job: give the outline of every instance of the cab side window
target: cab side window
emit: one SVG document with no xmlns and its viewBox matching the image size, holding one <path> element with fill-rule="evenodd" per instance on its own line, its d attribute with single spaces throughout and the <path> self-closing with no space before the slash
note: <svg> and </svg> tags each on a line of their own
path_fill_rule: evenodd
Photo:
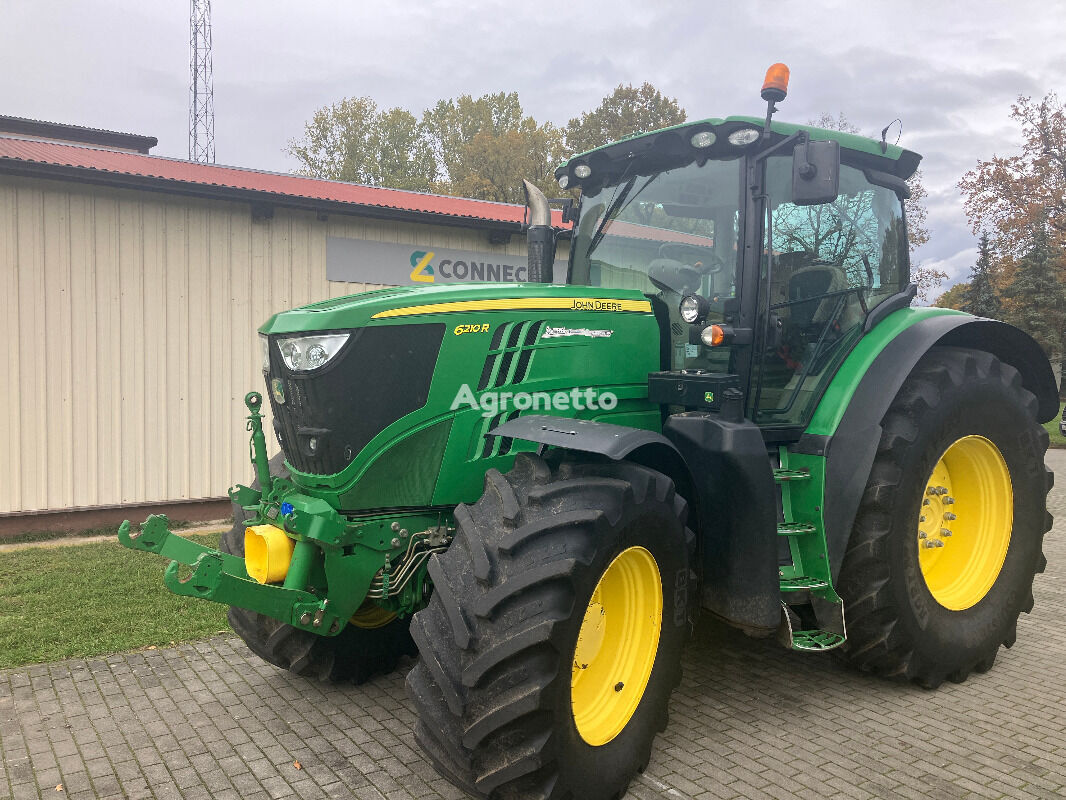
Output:
<svg viewBox="0 0 1066 800">
<path fill-rule="evenodd" d="M 766 163 L 772 242 L 764 241 L 763 278 L 768 280 L 769 334 L 762 345 L 751 402 L 756 421 L 764 425 L 800 425 L 806 422 L 818 397 L 840 362 L 860 336 L 865 319 L 871 309 L 899 291 L 907 276 L 906 248 L 900 199 L 892 190 L 869 183 L 861 170 L 842 164 L 839 196 L 835 201 L 815 206 L 798 206 L 791 203 L 792 158 L 772 157 Z M 772 266 L 768 251 L 772 245 Z"/>
</svg>

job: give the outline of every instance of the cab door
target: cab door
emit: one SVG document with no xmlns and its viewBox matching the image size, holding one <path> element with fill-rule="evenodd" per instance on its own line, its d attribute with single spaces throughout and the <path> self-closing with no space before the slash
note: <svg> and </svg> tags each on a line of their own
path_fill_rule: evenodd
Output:
<svg viewBox="0 0 1066 800">
<path fill-rule="evenodd" d="M 841 361 L 861 338 L 869 311 L 906 287 L 909 276 L 902 201 L 893 190 L 870 182 L 861 167 L 842 163 L 840 170 L 840 193 L 834 201 L 818 205 L 797 205 L 792 202 L 792 156 L 788 154 L 765 159 L 758 313 L 748 399 L 749 416 L 756 424 L 800 435 Z"/>
</svg>

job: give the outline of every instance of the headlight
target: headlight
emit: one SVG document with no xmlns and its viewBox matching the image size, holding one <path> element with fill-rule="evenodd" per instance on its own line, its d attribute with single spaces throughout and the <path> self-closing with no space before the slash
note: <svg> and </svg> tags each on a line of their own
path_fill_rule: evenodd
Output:
<svg viewBox="0 0 1066 800">
<path fill-rule="evenodd" d="M 303 372 L 313 370 L 321 367 L 337 354 L 349 337 L 349 334 L 331 334 L 333 335 L 310 336 L 282 339 L 278 340 L 278 348 L 287 367 L 292 371 Z"/>
<path fill-rule="evenodd" d="M 699 295 L 687 295 L 680 300 L 679 309 L 679 313 L 682 319 L 688 323 L 697 323 L 706 317 L 709 309 L 709 304 L 707 300 Z"/>
<path fill-rule="evenodd" d="M 714 132 L 710 131 L 700 131 L 691 137 L 690 142 L 692 146 L 699 149 L 703 149 L 712 146 L 716 140 L 716 136 Z"/>
<path fill-rule="evenodd" d="M 743 128 L 730 133 L 727 140 L 734 146 L 746 146 L 758 140 L 761 134 L 760 130 L 753 128 Z"/>
<path fill-rule="evenodd" d="M 575 176 L 580 179 L 588 178 L 591 174 L 591 169 L 589 165 L 585 164 L 578 164 L 573 171 Z"/>
<path fill-rule="evenodd" d="M 270 366 L 269 339 L 265 334 L 259 334 L 259 338 L 262 362 L 262 370 L 265 374 L 269 372 Z"/>
<path fill-rule="evenodd" d="M 569 182 L 569 176 L 565 174 L 558 178 L 558 184 L 560 188 L 564 190 L 568 188 Z"/>
</svg>

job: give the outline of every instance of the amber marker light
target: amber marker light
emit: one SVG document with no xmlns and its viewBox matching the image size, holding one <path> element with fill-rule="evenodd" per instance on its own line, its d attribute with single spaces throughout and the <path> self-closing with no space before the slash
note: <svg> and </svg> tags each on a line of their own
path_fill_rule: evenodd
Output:
<svg viewBox="0 0 1066 800">
<path fill-rule="evenodd" d="M 714 324 L 703 329 L 701 333 L 701 339 L 706 346 L 713 347 L 721 345 L 725 340 L 725 332 L 722 326 Z"/>
<path fill-rule="evenodd" d="M 761 93 L 762 100 L 780 102 L 784 100 L 787 94 L 790 71 L 784 63 L 775 63 L 767 71 Z"/>
</svg>

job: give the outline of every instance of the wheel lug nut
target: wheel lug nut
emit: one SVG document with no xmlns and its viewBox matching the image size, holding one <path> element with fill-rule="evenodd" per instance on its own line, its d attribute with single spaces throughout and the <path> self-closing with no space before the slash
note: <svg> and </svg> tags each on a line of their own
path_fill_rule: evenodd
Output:
<svg viewBox="0 0 1066 800">
<path fill-rule="evenodd" d="M 958 518 L 954 513 L 946 512 L 943 517 L 945 520 L 952 521 Z"/>
<path fill-rule="evenodd" d="M 941 528 L 940 533 L 941 537 L 948 537 L 952 536 L 952 530 L 945 528 Z"/>
<path fill-rule="evenodd" d="M 928 534 L 924 531 L 919 531 L 918 534 L 918 538 L 921 539 L 926 539 Z"/>
<path fill-rule="evenodd" d="M 938 493 L 937 488 L 932 486 L 928 486 L 930 487 L 927 487 L 927 494 L 932 496 L 933 495 L 937 495 Z"/>
<path fill-rule="evenodd" d="M 950 505 L 955 503 L 955 499 L 952 497 L 945 497 L 942 502 L 946 505 Z"/>
<path fill-rule="evenodd" d="M 946 487 L 941 486 L 937 486 L 937 494 L 943 496 L 943 495 L 947 495 L 947 491 Z"/>
<path fill-rule="evenodd" d="M 928 506 L 930 505 L 930 501 L 928 498 L 924 498 L 922 502 L 923 507 L 924 506 Z"/>
<path fill-rule="evenodd" d="M 926 517 L 923 515 L 921 515 L 919 519 L 919 521 L 924 523 L 926 521 Z"/>
</svg>

